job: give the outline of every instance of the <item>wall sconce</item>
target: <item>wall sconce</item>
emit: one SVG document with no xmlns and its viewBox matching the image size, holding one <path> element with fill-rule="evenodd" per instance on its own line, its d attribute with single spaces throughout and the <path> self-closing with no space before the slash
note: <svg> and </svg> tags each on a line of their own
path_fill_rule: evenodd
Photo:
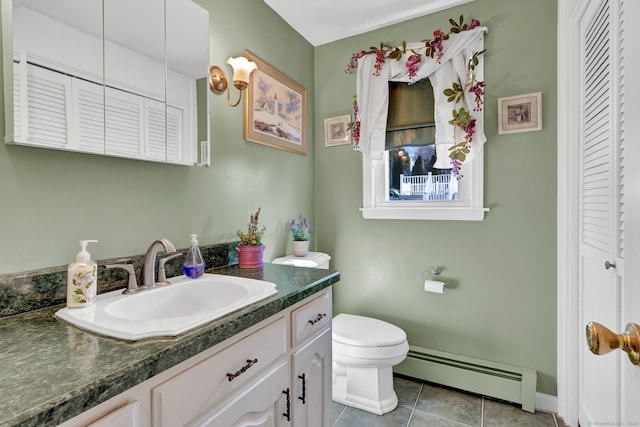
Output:
<svg viewBox="0 0 640 427">
<path fill-rule="evenodd" d="M 254 61 L 249 61 L 244 57 L 231 57 L 227 60 L 227 64 L 230 64 L 234 70 L 233 77 L 234 86 L 240 91 L 238 101 L 232 105 L 230 101 L 230 90 L 227 75 L 219 66 L 210 66 L 210 73 L 209 78 L 210 88 L 216 93 L 222 93 L 227 90 L 227 101 L 230 106 L 233 107 L 237 106 L 240 102 L 242 96 L 242 92 L 248 87 L 249 79 L 251 72 L 258 68 Z"/>
</svg>

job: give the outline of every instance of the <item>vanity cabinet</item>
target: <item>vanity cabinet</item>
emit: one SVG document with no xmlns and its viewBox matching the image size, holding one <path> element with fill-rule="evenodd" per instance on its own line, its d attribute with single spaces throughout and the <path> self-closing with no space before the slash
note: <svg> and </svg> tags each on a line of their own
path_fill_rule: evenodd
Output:
<svg viewBox="0 0 640 427">
<path fill-rule="evenodd" d="M 101 427 L 122 426 L 142 427 L 211 426 L 330 426 L 331 402 L 331 288 L 327 288 L 203 352 L 64 423 L 64 427 L 93 425 Z"/>
</svg>

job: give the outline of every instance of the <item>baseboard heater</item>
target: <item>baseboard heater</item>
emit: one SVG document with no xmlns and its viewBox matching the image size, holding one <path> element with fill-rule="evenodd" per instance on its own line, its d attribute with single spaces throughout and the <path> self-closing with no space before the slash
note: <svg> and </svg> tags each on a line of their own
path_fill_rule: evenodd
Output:
<svg viewBox="0 0 640 427">
<path fill-rule="evenodd" d="M 466 391 L 521 404 L 524 411 L 534 412 L 535 406 L 537 374 L 535 370 L 498 363 L 415 346 L 411 346 L 407 358 L 400 364 L 394 367 L 394 372 L 403 375 Z"/>
</svg>

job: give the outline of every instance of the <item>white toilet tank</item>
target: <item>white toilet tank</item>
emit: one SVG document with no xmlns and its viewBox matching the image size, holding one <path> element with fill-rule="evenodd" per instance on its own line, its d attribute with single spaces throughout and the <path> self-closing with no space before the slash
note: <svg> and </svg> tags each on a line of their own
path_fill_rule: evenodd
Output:
<svg viewBox="0 0 640 427">
<path fill-rule="evenodd" d="M 271 263 L 278 264 L 291 265 L 299 267 L 309 267 L 314 268 L 329 269 L 329 262 L 331 258 L 328 254 L 319 252 L 309 252 L 306 256 L 302 257 L 291 255 L 274 259 Z"/>
</svg>

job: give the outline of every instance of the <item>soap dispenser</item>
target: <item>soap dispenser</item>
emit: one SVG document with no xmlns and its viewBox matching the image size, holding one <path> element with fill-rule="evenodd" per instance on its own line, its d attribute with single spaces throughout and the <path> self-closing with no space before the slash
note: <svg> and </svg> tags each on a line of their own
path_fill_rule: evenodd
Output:
<svg viewBox="0 0 640 427">
<path fill-rule="evenodd" d="M 91 260 L 90 254 L 87 250 L 87 243 L 97 243 L 97 240 L 79 240 L 81 251 L 76 254 L 76 261 L 69 264 L 67 275 L 67 307 L 72 308 L 77 308 L 86 307 L 90 305 L 95 301 L 97 293 L 97 263 Z"/>
<path fill-rule="evenodd" d="M 191 234 L 191 245 L 187 252 L 183 266 L 184 275 L 190 278 L 194 279 L 200 277 L 204 274 L 206 266 L 200 250 L 198 246 L 198 234 Z"/>
</svg>

